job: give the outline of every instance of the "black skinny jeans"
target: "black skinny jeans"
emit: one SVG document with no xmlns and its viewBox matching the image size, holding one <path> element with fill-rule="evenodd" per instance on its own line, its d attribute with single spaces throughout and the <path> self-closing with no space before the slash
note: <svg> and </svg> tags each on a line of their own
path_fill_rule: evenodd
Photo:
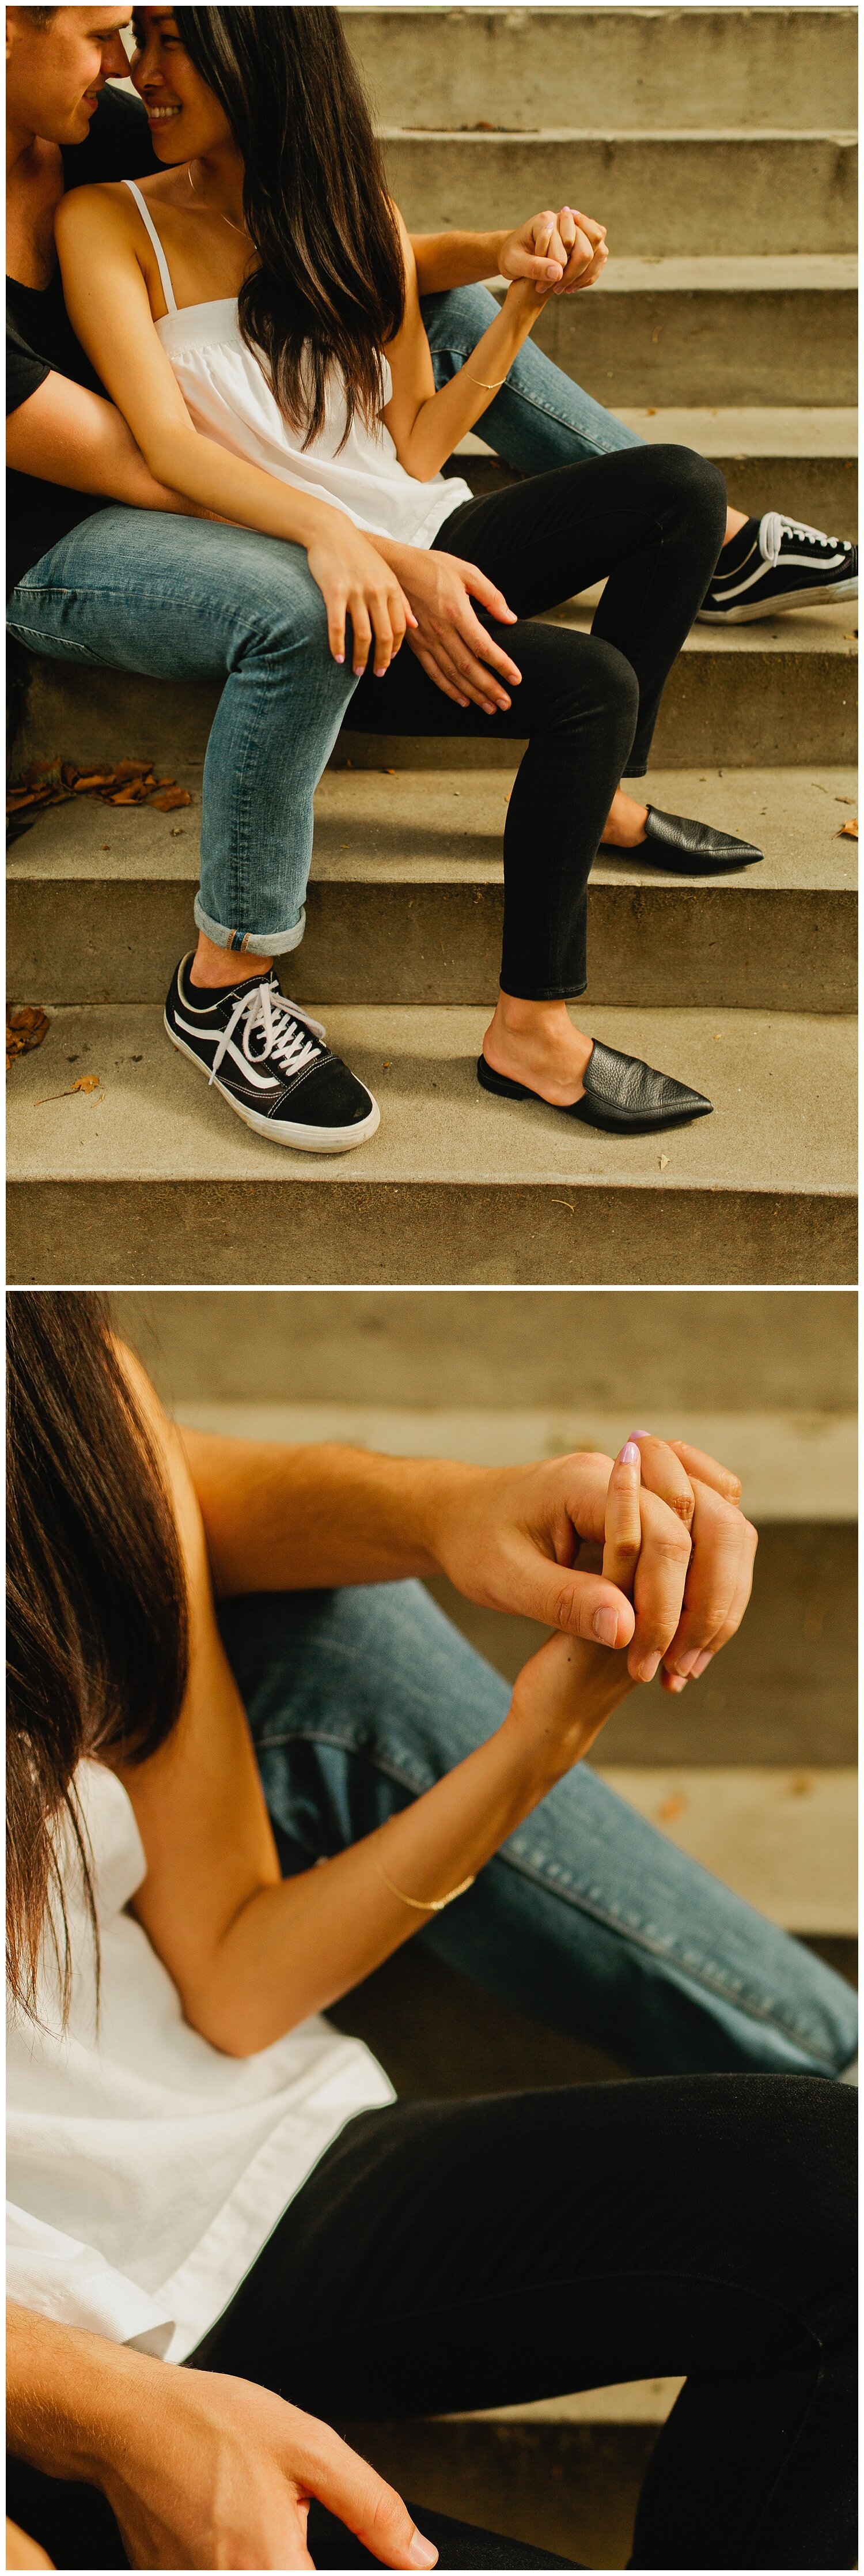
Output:
<svg viewBox="0 0 864 2576">
<path fill-rule="evenodd" d="M 492 579 L 520 620 L 515 627 L 503 627 L 475 602 L 477 617 L 523 672 L 509 712 L 489 717 L 473 704 L 462 711 L 429 679 L 406 644 L 383 681 L 365 673 L 355 692 L 348 722 L 373 734 L 530 739 L 510 798 L 504 837 L 505 915 L 500 983 L 506 993 L 536 1001 L 572 997 L 584 991 L 587 980 L 587 883 L 620 777 L 644 774 L 664 684 L 708 587 L 725 532 L 726 490 L 718 468 L 685 447 L 661 446 L 632 450 L 556 469 L 496 495 L 462 504 L 440 528 L 435 547 L 470 561 Z M 607 576 L 590 636 L 537 622 L 539 614 Z"/>
<path fill-rule="evenodd" d="M 687 2381 L 652 2455 L 638 2510 L 633 2567 L 661 2569 L 843 2569 L 855 2566 L 854 2278 L 856 2093 L 804 2076 L 714 2075 L 645 2080 L 437 2104 L 407 2103 L 357 2116 L 335 2142 L 288 2209 L 224 2315 L 190 2358 L 189 2366 L 244 2375 L 333 2423 L 486 2408 L 645 2376 L 686 2374 Z M 13 2473 L 9 2507 L 45 2545 L 65 2534 L 64 2567 L 124 2565 L 112 2516 L 91 2490 L 63 2487 L 27 2471 Z M 442 2568 L 549 2566 L 550 2558 L 412 2507 L 419 2525 L 440 2547 Z M 319 2507 L 309 2519 L 315 2565 L 340 2569 L 377 2563 Z"/>
</svg>

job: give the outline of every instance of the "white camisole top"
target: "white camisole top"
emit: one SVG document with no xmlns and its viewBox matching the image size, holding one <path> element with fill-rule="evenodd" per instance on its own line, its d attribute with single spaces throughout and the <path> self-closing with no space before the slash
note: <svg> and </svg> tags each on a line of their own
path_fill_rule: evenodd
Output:
<svg viewBox="0 0 864 2576">
<path fill-rule="evenodd" d="M 362 530 L 383 534 L 400 543 L 428 549 L 447 517 L 473 496 L 466 481 L 441 475 L 422 482 L 408 474 L 399 462 L 392 438 L 382 419 L 373 433 L 356 416 L 343 446 L 346 412 L 344 391 L 334 368 L 324 431 L 304 452 L 301 435 L 282 417 L 259 360 L 240 338 L 237 299 L 229 298 L 178 308 L 162 243 L 139 186 L 126 180 L 154 249 L 168 313 L 154 324 L 196 428 L 235 454 L 315 498 L 339 508 Z M 385 402 L 393 389 L 390 368 L 384 360 Z"/>
<path fill-rule="evenodd" d="M 366 2047 L 314 2017 L 245 2061 L 222 2054 L 184 2020 L 178 1991 L 139 1923 L 125 1908 L 147 1872 L 144 1852 L 130 1800 L 116 1775 L 90 1761 L 79 1766 L 75 1784 L 90 1845 L 100 1938 L 101 1991 L 98 2021 L 93 1947 L 77 1857 L 63 1845 L 62 1874 L 74 1970 L 71 2012 L 64 2030 L 50 1940 L 44 1943 L 36 2022 L 11 2014 L 7 2058 L 8 2296 L 54 2319 L 180 2362 L 223 2311 L 287 2206 L 333 2140 L 355 2113 L 393 2101 L 392 2086 Z"/>
</svg>

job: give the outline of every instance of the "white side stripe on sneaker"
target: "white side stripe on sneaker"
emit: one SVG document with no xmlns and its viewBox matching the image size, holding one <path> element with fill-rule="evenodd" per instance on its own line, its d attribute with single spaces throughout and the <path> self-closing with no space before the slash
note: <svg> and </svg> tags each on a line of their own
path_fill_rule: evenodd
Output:
<svg viewBox="0 0 864 2576">
<path fill-rule="evenodd" d="M 272 1090 L 279 1087 L 279 1074 L 293 1076 L 315 1059 L 326 1039 L 325 1027 L 297 1005 L 275 993 L 269 981 L 262 981 L 238 997 L 224 1032 L 207 1031 L 177 1017 L 177 1024 L 191 1036 L 215 1040 L 215 1052 L 209 1080 L 211 1085 L 227 1052 L 231 1055 L 255 1088 Z M 263 1040 L 253 1059 L 249 1041 L 257 1028 L 263 1032 Z M 264 1076 L 256 1069 L 270 1059 L 280 1071 Z M 242 1023 L 242 1052 L 234 1042 L 235 1033 Z"/>
</svg>

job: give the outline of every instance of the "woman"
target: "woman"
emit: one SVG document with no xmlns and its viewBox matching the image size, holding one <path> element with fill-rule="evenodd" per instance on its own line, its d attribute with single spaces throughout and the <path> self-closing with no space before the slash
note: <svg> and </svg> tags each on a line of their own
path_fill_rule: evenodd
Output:
<svg viewBox="0 0 864 2576">
<path fill-rule="evenodd" d="M 439 472 L 464 433 L 482 418 L 543 306 L 534 287 L 520 280 L 458 374 L 436 394 L 408 236 L 386 194 L 377 147 L 335 11 L 141 10 L 132 74 L 144 100 L 165 178 L 76 191 L 58 209 L 58 241 L 69 313 L 91 359 L 125 415 L 152 472 L 199 507 L 302 546 L 327 607 L 331 654 L 341 663 L 351 619 L 357 726 L 389 733 L 482 733 L 485 716 L 453 690 L 449 707 L 418 659 L 399 652 L 412 617 L 401 585 L 418 550 L 471 557 L 481 617 L 500 643 L 499 675 L 518 695 L 487 714 L 504 735 L 532 737 L 511 796 L 504 839 L 505 917 L 500 996 L 477 1069 L 484 1088 L 506 1098 L 540 1098 L 572 1119 L 627 1135 L 709 1114 L 706 1097 L 575 1030 L 566 1003 L 586 987 L 586 882 L 601 837 L 632 845 L 649 829 L 674 844 L 700 832 L 619 797 L 620 775 L 644 770 L 663 686 L 701 600 L 725 533 L 725 496 L 717 470 L 684 449 L 635 450 L 534 479 L 531 485 L 482 502 Z M 169 1035 L 259 1133 L 315 1151 L 361 1143 L 379 1122 L 373 1097 L 327 1054 L 322 1028 L 283 1003 L 270 969 L 301 938 L 312 825 L 280 833 L 280 800 L 268 814 L 227 821 L 197 899 L 198 952 L 177 971 L 165 1014 Z M 590 639 L 534 623 L 537 613 L 605 575 L 608 585 Z M 245 951 L 245 968 L 226 982 L 224 949 Z M 758 859 L 750 844 L 727 843 L 727 864 Z"/>
<path fill-rule="evenodd" d="M 327 2431 L 326 2419 L 464 2410 L 666 2370 L 689 2378 L 655 2452 L 636 2521 L 635 2566 L 838 2567 L 854 2564 L 851 2234 L 853 2093 L 794 2076 L 665 2079 L 462 2102 L 397 2104 L 369 2053 L 313 2017 L 464 1890 L 503 1838 L 586 1750 L 631 1685 L 625 1656 L 555 1636 L 525 1668 L 498 1733 L 413 1805 L 340 1856 L 282 1883 L 240 1702 L 216 1629 L 202 1524 L 182 1447 L 138 1364 L 114 1342 L 98 1299 L 30 1294 L 11 1301 L 9 1866 L 11 2291 L 9 2512 L 61 2566 L 274 2566 L 373 2564 L 467 2566 L 549 2564 L 526 2550 L 425 2515 L 422 2536 L 399 2501 Z M 628 1443 L 608 1482 L 603 1569 L 628 1589 L 641 1547 L 638 1451 Z"/>
</svg>

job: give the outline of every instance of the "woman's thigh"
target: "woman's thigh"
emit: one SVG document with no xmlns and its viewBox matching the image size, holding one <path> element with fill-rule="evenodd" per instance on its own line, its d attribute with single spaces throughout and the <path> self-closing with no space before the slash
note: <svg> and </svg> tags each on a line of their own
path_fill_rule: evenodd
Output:
<svg viewBox="0 0 864 2576">
<path fill-rule="evenodd" d="M 533 617 L 613 573 L 648 545 L 658 545 L 669 515 L 711 519 L 714 534 L 720 527 L 722 481 L 715 468 L 686 447 L 643 447 L 567 464 L 461 506 L 440 531 L 435 546 L 477 564 L 501 589 L 518 618 Z"/>
<path fill-rule="evenodd" d="M 139 511 L 115 505 L 80 523 L 31 569 L 7 602 L 7 623 L 12 634 L 34 652 L 75 662 L 114 666 L 156 676 L 197 679 L 226 673 L 250 649 L 287 645 L 322 659 L 327 653 L 326 611 L 303 549 L 266 536 L 177 515 Z"/>
<path fill-rule="evenodd" d="M 351 2122 L 289 2208 L 230 2308 L 191 2360 L 254 2377 L 321 2414 L 343 2418 L 475 2409 L 654 2375 L 722 2375 L 769 2370 L 803 2349 L 818 2369 L 820 2345 L 850 2298 L 855 2205 L 855 2097 L 807 2077 L 695 2076 L 432 2104 L 402 2103 Z"/>
</svg>

